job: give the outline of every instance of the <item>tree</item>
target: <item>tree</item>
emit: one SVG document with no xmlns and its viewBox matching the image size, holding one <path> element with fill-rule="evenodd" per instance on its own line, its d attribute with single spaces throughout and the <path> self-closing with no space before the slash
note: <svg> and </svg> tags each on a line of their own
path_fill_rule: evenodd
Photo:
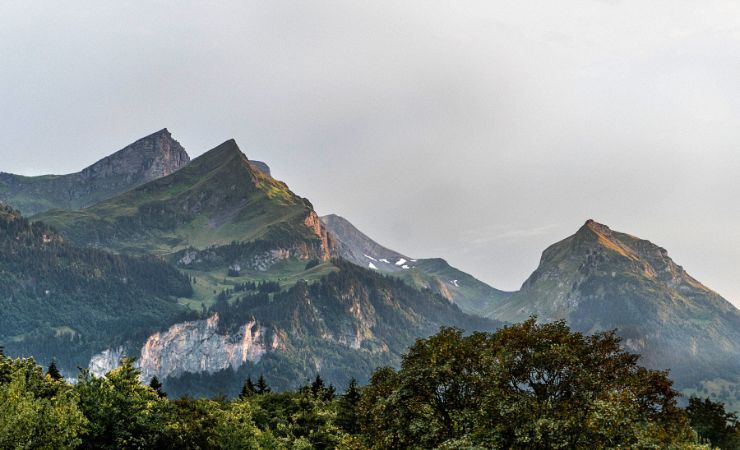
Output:
<svg viewBox="0 0 740 450">
<path fill-rule="evenodd" d="M 53 358 L 48 368 L 47 373 L 51 378 L 51 379 L 56 381 L 64 379 L 63 378 L 63 377 L 58 369 L 56 365 L 56 362 Z"/>
<path fill-rule="evenodd" d="M 88 422 L 78 407 L 78 397 L 72 388 L 66 384 L 51 380 L 32 359 L 21 359 L 11 360 L 4 358 L 3 370 L 10 376 L 0 383 L 0 448 L 41 448 L 68 449 L 77 448 L 81 442 L 80 436 L 84 434 L 88 426 Z"/>
<path fill-rule="evenodd" d="M 357 411 L 361 396 L 356 380 L 352 378 L 344 394 L 339 397 L 337 408 L 337 425 L 347 432 L 353 435 L 357 434 L 359 430 L 358 411 Z"/>
<path fill-rule="evenodd" d="M 701 399 L 692 396 L 689 400 L 689 404 L 686 409 L 691 425 L 698 434 L 701 441 L 723 449 L 733 449 L 740 448 L 740 423 L 735 413 L 727 413 L 723 404 L 718 402 L 714 402 L 707 398 Z"/>
<path fill-rule="evenodd" d="M 240 399 L 246 399 L 256 394 L 256 388 L 251 379 L 251 377 L 248 377 L 243 386 L 241 392 L 239 396 Z"/>
<path fill-rule="evenodd" d="M 557 448 L 640 447 L 667 447 L 692 440 L 692 434 L 682 410 L 676 406 L 677 393 L 665 373 L 647 370 L 637 365 L 638 356 L 623 352 L 613 331 L 589 336 L 571 332 L 564 322 L 538 324 L 531 319 L 523 323 L 501 329 L 494 333 L 475 333 L 467 337 L 458 329 L 443 328 L 437 335 L 417 341 L 403 358 L 400 371 L 386 369 L 378 370 L 361 396 L 361 427 L 368 435 L 368 442 L 383 448 L 410 447 L 426 448 L 471 446 L 544 449 Z"/>
<path fill-rule="evenodd" d="M 120 366 L 102 377 L 96 377 L 85 369 L 80 372 L 75 389 L 80 398 L 80 408 L 91 423 L 89 432 L 84 438 L 82 448 L 108 449 L 129 448 L 156 448 L 161 445 L 169 404 L 152 389 L 140 383 L 140 372 L 134 365 L 131 358 L 123 358 Z"/>
<path fill-rule="evenodd" d="M 166 398 L 167 394 L 163 391 L 163 386 L 162 384 L 156 376 L 153 376 L 151 380 L 150 379 L 149 387 L 151 387 L 157 394 L 160 398 Z"/>
<path fill-rule="evenodd" d="M 315 378 L 310 387 L 310 390 L 314 398 L 317 398 L 319 395 L 325 388 L 323 380 L 318 373 Z"/>
<path fill-rule="evenodd" d="M 271 392 L 270 388 L 266 382 L 264 376 L 263 377 L 262 373 L 258 379 L 256 386 L 256 393 L 260 395 L 265 394 Z"/>
</svg>

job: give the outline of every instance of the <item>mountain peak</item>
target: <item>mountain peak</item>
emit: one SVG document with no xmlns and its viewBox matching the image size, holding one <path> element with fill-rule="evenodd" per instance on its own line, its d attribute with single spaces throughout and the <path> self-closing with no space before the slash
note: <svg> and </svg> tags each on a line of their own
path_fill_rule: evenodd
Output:
<svg viewBox="0 0 740 450">
<path fill-rule="evenodd" d="M 190 159 L 186 151 L 172 136 L 167 127 L 139 139 L 78 172 L 65 175 L 34 177 L 27 177 L 11 174 L 0 174 L 0 200 L 10 204 L 26 215 L 32 215 L 52 209 L 74 209 L 86 207 L 124 192 L 151 181 L 171 174 L 188 164 Z"/>
</svg>

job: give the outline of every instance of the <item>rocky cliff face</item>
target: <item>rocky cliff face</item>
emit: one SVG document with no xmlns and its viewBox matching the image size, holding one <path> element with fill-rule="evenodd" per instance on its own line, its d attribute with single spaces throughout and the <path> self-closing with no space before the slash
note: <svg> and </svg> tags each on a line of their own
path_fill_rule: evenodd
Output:
<svg viewBox="0 0 740 450">
<path fill-rule="evenodd" d="M 156 333 L 149 337 L 141 349 L 134 353 L 138 356 L 136 364 L 141 370 L 143 380 L 148 382 L 153 376 L 163 379 L 179 376 L 184 373 L 211 373 L 230 368 L 235 370 L 248 362 L 258 362 L 268 349 L 275 350 L 283 346 L 279 333 L 273 333 L 271 340 L 267 343 L 264 329 L 253 320 L 241 326 L 237 332 L 232 334 L 218 334 L 219 314 L 214 314 L 209 319 L 184 322 L 173 325 L 166 331 Z M 101 376 L 119 365 L 120 359 L 126 355 L 123 347 L 108 349 L 93 356 L 89 364 L 90 371 L 97 376 Z"/>
<path fill-rule="evenodd" d="M 171 135 L 166 128 L 143 138 L 84 169 L 80 172 L 66 175 L 51 175 L 35 177 L 27 177 L 0 172 L 0 200 L 18 209 L 25 215 L 32 215 L 51 209 L 74 209 L 83 208 L 130 190 L 145 183 L 173 173 L 188 164 L 190 160 L 185 150 Z"/>
<path fill-rule="evenodd" d="M 132 144 L 82 170 L 77 176 L 81 183 L 85 184 L 87 190 L 93 190 L 98 185 L 107 185 L 106 180 L 122 180 L 128 189 L 132 188 L 149 181 L 164 177 L 173 173 L 189 163 L 190 159 L 183 147 L 175 140 L 166 128 L 157 132 L 138 140 Z"/>
</svg>

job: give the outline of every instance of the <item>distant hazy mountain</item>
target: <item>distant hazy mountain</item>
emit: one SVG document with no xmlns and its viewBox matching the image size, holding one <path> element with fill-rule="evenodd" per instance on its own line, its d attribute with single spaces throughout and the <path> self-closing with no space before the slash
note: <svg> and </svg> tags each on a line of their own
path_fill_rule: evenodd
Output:
<svg viewBox="0 0 740 450">
<path fill-rule="evenodd" d="M 188 278 L 163 261 L 151 257 L 139 258 L 111 254 L 99 250 L 76 247 L 67 243 L 52 229 L 41 223 L 30 223 L 10 208 L 0 204 L 0 321 L 0 343 L 10 355 L 34 355 L 43 365 L 56 358 L 60 367 L 69 375 L 74 375 L 78 366 L 85 366 L 94 353 L 132 339 L 142 339 L 159 329 L 186 318 L 186 308 L 176 302 L 176 297 L 192 295 L 192 290 Z"/>
<path fill-rule="evenodd" d="M 392 273 L 418 288 L 428 288 L 455 303 L 465 312 L 479 314 L 512 294 L 494 288 L 468 274 L 453 267 L 441 258 L 427 259 L 414 259 L 380 245 L 358 229 L 347 220 L 337 215 L 332 214 L 320 218 L 328 230 L 335 238 L 338 252 L 341 257 L 360 266 L 383 272 Z"/>
<path fill-rule="evenodd" d="M 174 140 L 166 128 L 155 133 L 138 140 L 117 152 L 76 173 L 65 175 L 50 175 L 29 177 L 5 173 L 0 173 L 0 200 L 14 207 L 26 215 L 31 215 L 51 209 L 75 209 L 82 208 L 124 192 L 149 181 L 174 173 L 189 162 L 189 156 L 178 142 Z"/>
<path fill-rule="evenodd" d="M 613 231 L 606 226 L 589 220 L 576 234 L 544 250 L 539 267 L 513 296 L 489 309 L 488 316 L 507 321 L 521 321 L 534 314 L 542 321 L 566 319 L 573 328 L 584 332 L 617 329 L 628 350 L 641 354 L 646 364 L 656 368 L 671 369 L 672 376 L 683 386 L 690 386 L 704 380 L 729 379 L 734 382 L 740 381 L 740 311 L 720 296 L 689 275 L 669 258 L 666 250 L 649 242 L 627 234 Z"/>
</svg>

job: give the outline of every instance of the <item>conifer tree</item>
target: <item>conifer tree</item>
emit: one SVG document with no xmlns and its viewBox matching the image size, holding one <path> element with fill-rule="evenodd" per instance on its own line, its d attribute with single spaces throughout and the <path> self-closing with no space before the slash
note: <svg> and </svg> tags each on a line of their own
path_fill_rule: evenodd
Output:
<svg viewBox="0 0 740 450">
<path fill-rule="evenodd" d="M 361 398 L 356 379 L 352 378 L 345 393 L 338 399 L 337 421 L 337 425 L 350 434 L 356 434 L 359 432 L 359 428 L 357 408 Z"/>
<path fill-rule="evenodd" d="M 56 364 L 55 359 L 52 359 L 47 371 L 47 375 L 49 375 L 53 380 L 57 381 L 63 379 L 63 377 L 58 369 Z"/>
<path fill-rule="evenodd" d="M 316 398 L 323 392 L 325 388 L 323 380 L 320 376 L 321 375 L 317 374 L 315 379 L 311 385 L 311 392 L 314 398 Z"/>
<path fill-rule="evenodd" d="M 264 394 L 271 392 L 270 388 L 266 382 L 264 376 L 263 377 L 262 373 L 258 379 L 256 386 L 256 393 L 261 395 Z"/>
<path fill-rule="evenodd" d="M 156 376 L 153 376 L 153 377 L 150 382 L 149 385 L 152 389 L 156 391 L 156 392 L 160 398 L 165 398 L 168 396 L 167 395 L 162 389 L 163 386 Z"/>
<path fill-rule="evenodd" d="M 256 394 L 256 388 L 250 377 L 248 377 L 243 386 L 241 392 L 239 396 L 240 399 L 245 399 L 250 397 Z"/>
</svg>

